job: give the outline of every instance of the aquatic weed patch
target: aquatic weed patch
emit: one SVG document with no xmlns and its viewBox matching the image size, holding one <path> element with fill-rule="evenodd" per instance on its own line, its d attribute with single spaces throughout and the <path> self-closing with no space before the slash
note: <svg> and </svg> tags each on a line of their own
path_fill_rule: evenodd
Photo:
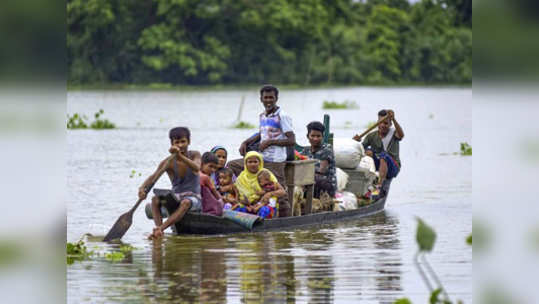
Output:
<svg viewBox="0 0 539 304">
<path fill-rule="evenodd" d="M 233 126 L 233 128 L 240 129 L 254 129 L 255 127 L 255 126 L 247 122 L 241 121 L 237 123 Z"/>
<path fill-rule="evenodd" d="M 343 102 L 331 101 L 324 100 L 322 109 L 358 109 L 359 107 L 355 101 L 351 101 L 347 100 Z"/>
<path fill-rule="evenodd" d="M 74 115 L 67 115 L 67 129 L 86 129 L 89 127 L 93 129 L 111 129 L 116 128 L 115 124 L 106 119 L 99 118 L 104 114 L 104 110 L 100 109 L 98 112 L 94 113 L 95 120 L 88 127 L 88 116 L 77 113 L 72 114 Z"/>
<path fill-rule="evenodd" d="M 84 241 L 80 240 L 78 242 L 74 243 L 67 242 L 66 245 L 66 252 L 67 264 L 70 265 L 74 263 L 76 261 L 81 261 L 89 259 L 90 257 L 94 255 L 94 251 L 89 251 Z"/>
</svg>

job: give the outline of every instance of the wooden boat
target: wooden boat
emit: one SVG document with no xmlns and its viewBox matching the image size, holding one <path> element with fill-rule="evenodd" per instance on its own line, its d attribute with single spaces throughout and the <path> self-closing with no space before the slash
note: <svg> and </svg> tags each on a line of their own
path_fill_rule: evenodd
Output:
<svg viewBox="0 0 539 304">
<path fill-rule="evenodd" d="M 174 233 L 179 234 L 188 234 L 209 235 L 248 232 L 281 231 L 296 228 L 305 227 L 356 219 L 375 214 L 384 210 L 384 208 L 387 196 L 386 196 L 368 205 L 352 210 L 314 213 L 306 215 L 293 217 L 278 218 L 256 222 L 251 230 L 229 219 L 210 215 L 194 213 L 187 213 L 182 220 L 171 227 Z M 173 211 L 168 209 L 169 213 Z"/>
<path fill-rule="evenodd" d="M 227 218 L 197 213 L 187 213 L 181 221 L 171 226 L 174 233 L 179 234 L 188 234 L 209 235 L 248 232 L 280 231 L 288 229 L 318 225 L 334 222 L 357 219 L 383 211 L 387 197 L 387 195 L 372 203 L 357 209 L 341 211 L 312 213 L 300 216 L 270 219 L 255 222 L 251 229 Z M 285 170 L 285 176 L 287 181 L 289 201 L 293 201 L 293 186 L 302 186 L 307 189 L 307 197 L 306 208 L 311 209 L 312 193 L 314 181 L 314 161 L 310 159 L 305 161 L 289 161 Z M 344 190 L 356 193 L 365 193 L 367 185 L 372 182 L 373 177 L 367 172 L 352 170 L 345 170 L 351 179 Z M 325 143 L 332 143 L 333 134 L 329 133 L 329 115 L 324 115 L 324 124 L 326 128 L 323 139 Z M 151 219 L 151 208 L 146 208 L 147 216 Z M 302 151 L 304 147 L 296 146 L 296 150 Z M 175 212 L 169 209 L 164 215 Z M 389 193 L 389 183 L 384 187 Z"/>
</svg>

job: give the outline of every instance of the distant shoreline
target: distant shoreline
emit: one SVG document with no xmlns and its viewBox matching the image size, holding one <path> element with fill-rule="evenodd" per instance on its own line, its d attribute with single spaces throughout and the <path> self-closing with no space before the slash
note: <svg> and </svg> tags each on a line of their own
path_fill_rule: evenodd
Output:
<svg viewBox="0 0 539 304">
<path fill-rule="evenodd" d="M 111 91 L 200 91 L 198 90 L 209 91 L 258 90 L 262 84 L 233 84 L 211 85 L 177 85 L 156 83 L 154 84 L 113 84 L 71 85 L 67 84 L 67 91 L 94 91 L 98 90 Z M 412 87 L 435 88 L 472 88 L 472 83 L 407 83 L 385 84 L 332 84 L 310 85 L 302 85 L 286 84 L 282 85 L 274 83 L 279 89 L 290 90 L 313 89 L 342 88 L 367 88 L 371 87 L 388 88 L 403 88 Z"/>
</svg>

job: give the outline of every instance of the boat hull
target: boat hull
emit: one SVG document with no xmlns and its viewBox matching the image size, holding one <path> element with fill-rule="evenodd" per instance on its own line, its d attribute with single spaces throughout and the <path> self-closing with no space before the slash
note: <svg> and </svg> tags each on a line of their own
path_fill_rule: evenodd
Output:
<svg viewBox="0 0 539 304">
<path fill-rule="evenodd" d="M 251 230 L 228 219 L 210 215 L 195 213 L 187 213 L 182 220 L 172 226 L 172 230 L 177 234 L 188 234 L 207 235 L 224 234 L 248 232 L 280 231 L 300 227 L 312 226 L 361 218 L 383 211 L 385 206 L 386 196 L 371 204 L 352 210 L 333 212 L 322 212 L 301 216 L 271 219 L 262 221 L 255 223 Z"/>
</svg>

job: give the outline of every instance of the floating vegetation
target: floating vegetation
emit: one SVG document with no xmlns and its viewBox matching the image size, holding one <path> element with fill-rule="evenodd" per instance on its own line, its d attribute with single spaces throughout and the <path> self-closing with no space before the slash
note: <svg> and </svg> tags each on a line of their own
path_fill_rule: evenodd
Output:
<svg viewBox="0 0 539 304">
<path fill-rule="evenodd" d="M 96 120 L 91 124 L 91 128 L 96 129 L 111 129 L 115 128 L 115 125 L 106 119 L 100 119 L 99 117 L 104 114 L 104 110 L 102 109 L 99 110 L 99 111 L 94 114 L 94 116 Z"/>
<path fill-rule="evenodd" d="M 88 129 L 87 119 L 86 115 L 82 115 L 78 113 L 74 113 L 72 116 L 68 114 L 67 117 L 68 118 L 67 125 L 67 129 Z M 100 109 L 99 111 L 94 114 L 95 121 L 90 124 L 90 128 L 95 129 L 112 129 L 116 127 L 115 124 L 106 119 L 99 119 L 104 114 L 104 110 Z"/>
<path fill-rule="evenodd" d="M 137 170 L 131 170 L 129 177 L 132 178 L 134 178 L 136 176 L 141 176 L 141 173 L 136 171 Z"/>
<path fill-rule="evenodd" d="M 463 142 L 461 143 L 460 144 L 460 155 L 465 156 L 471 156 L 472 154 L 472 148 L 468 143 L 464 142 Z"/>
<path fill-rule="evenodd" d="M 67 124 L 67 128 L 70 129 L 83 129 L 88 128 L 88 126 L 85 122 L 86 119 L 87 121 L 87 117 L 84 115 L 80 115 L 76 112 L 73 116 L 67 115 L 68 120 Z"/>
<path fill-rule="evenodd" d="M 90 258 L 94 253 L 93 251 L 88 251 L 88 250 L 84 242 L 85 241 L 80 240 L 76 243 L 72 243 L 68 242 L 66 244 L 66 250 L 67 264 L 70 265 L 74 263 L 76 261 L 82 261 Z"/>
<path fill-rule="evenodd" d="M 240 129 L 251 129 L 255 128 L 255 126 L 247 122 L 241 121 L 240 121 L 234 125 L 233 128 Z"/>
<path fill-rule="evenodd" d="M 349 129 L 353 127 L 353 123 L 350 121 L 345 121 L 344 126 L 345 129 Z"/>
<path fill-rule="evenodd" d="M 122 260 L 125 258 L 125 254 L 122 252 L 111 252 L 105 254 L 105 259 L 112 262 L 117 262 Z"/>
<path fill-rule="evenodd" d="M 128 244 L 124 244 L 126 245 L 123 245 L 119 248 L 120 252 L 127 253 L 128 253 L 136 249 L 136 248 Z"/>
<path fill-rule="evenodd" d="M 324 100 L 323 105 L 323 109 L 358 109 L 359 107 L 356 102 L 347 100 L 343 102 L 330 101 Z"/>
</svg>

